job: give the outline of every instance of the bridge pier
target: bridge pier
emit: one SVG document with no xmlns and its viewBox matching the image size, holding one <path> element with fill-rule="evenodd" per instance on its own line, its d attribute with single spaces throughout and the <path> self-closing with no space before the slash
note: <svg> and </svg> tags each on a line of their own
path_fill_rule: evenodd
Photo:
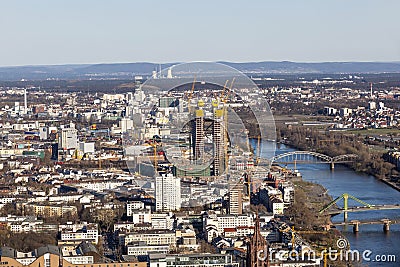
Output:
<svg viewBox="0 0 400 267">
<path fill-rule="evenodd" d="M 359 224 L 361 224 L 357 221 L 358 222 L 354 222 L 353 227 L 353 233 L 358 233 L 359 231 Z"/>
<path fill-rule="evenodd" d="M 390 228 L 390 221 L 389 220 L 385 220 L 383 226 L 383 230 L 385 233 L 389 232 Z"/>
<path fill-rule="evenodd" d="M 344 222 L 347 222 L 348 218 L 348 213 L 346 211 L 343 213 L 344 217 Z"/>
<path fill-rule="evenodd" d="M 330 165 L 330 170 L 334 170 L 335 166 L 334 162 L 331 162 Z"/>
</svg>

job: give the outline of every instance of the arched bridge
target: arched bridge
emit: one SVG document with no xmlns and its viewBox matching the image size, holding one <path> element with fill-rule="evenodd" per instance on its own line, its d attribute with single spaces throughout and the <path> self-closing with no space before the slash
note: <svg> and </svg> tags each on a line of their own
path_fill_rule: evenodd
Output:
<svg viewBox="0 0 400 267">
<path fill-rule="evenodd" d="M 295 151 L 293 152 L 289 152 L 277 155 L 270 159 L 271 165 L 272 163 L 289 164 L 299 164 L 306 163 L 304 164 L 317 163 L 326 163 L 331 164 L 331 168 L 333 169 L 335 163 L 343 163 L 352 162 L 359 157 L 355 154 L 346 154 L 333 157 L 323 154 L 317 152 L 309 151 Z"/>
</svg>

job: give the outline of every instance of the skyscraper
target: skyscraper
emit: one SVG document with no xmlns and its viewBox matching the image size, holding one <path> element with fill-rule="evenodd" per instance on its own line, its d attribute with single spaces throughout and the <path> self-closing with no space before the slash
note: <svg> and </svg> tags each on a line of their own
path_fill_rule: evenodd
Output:
<svg viewBox="0 0 400 267">
<path fill-rule="evenodd" d="M 229 189 L 229 214 L 242 214 L 242 204 L 243 206 L 242 200 L 243 184 L 239 183 L 233 185 L 231 185 Z"/>
<path fill-rule="evenodd" d="M 196 160 L 201 159 L 204 155 L 204 145 L 205 147 L 204 141 L 205 137 L 204 130 L 204 111 L 201 109 L 199 109 L 195 111 L 195 115 L 194 126 L 192 129 L 193 133 L 192 134 L 193 150 L 193 154 L 194 160 Z"/>
<path fill-rule="evenodd" d="M 222 109 L 215 109 L 214 112 L 213 135 L 214 150 L 213 152 L 214 160 L 213 165 L 214 171 L 214 175 L 217 176 L 224 172 L 225 164 L 224 156 L 225 152 L 224 150 L 225 148 L 224 139 L 225 130 L 223 126 L 223 116 L 224 110 Z"/>
<path fill-rule="evenodd" d="M 181 206 L 181 190 L 180 179 L 176 177 L 171 174 L 163 174 L 161 176 L 156 177 L 155 183 L 156 183 L 155 187 L 156 209 L 158 211 L 169 211 L 180 210 Z"/>
</svg>

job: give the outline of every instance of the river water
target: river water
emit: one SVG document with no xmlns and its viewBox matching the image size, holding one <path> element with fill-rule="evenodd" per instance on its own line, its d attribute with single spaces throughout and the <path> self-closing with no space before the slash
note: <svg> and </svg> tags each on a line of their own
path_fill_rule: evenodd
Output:
<svg viewBox="0 0 400 267">
<path fill-rule="evenodd" d="M 400 203 L 400 192 L 381 182 L 372 176 L 358 173 L 345 166 L 339 164 L 335 165 L 334 171 L 330 170 L 329 164 L 297 164 L 297 168 L 302 175 L 304 180 L 317 183 L 322 185 L 328 190 L 328 194 L 334 199 L 344 193 L 347 193 L 360 199 L 369 204 L 396 204 Z M 400 224 L 396 225 L 391 225 L 389 233 L 383 233 L 383 225 L 360 225 L 359 233 L 354 234 L 352 226 L 342 227 L 337 228 L 342 231 L 349 241 L 352 250 L 357 249 L 361 253 L 366 250 L 373 251 L 369 258 L 374 259 L 376 255 L 382 255 L 381 258 L 388 255 L 396 255 L 396 262 L 363 262 L 369 266 L 383 266 L 387 267 L 400 266 Z M 349 213 L 348 220 L 361 220 L 391 218 L 400 218 L 400 210 L 388 210 L 384 211 L 370 211 Z M 297 150 L 286 146 L 277 144 L 276 154 Z M 271 144 L 263 144 L 260 151 L 270 151 Z M 331 219 L 335 222 L 343 221 L 343 215 L 338 215 Z M 349 199 L 349 206 L 360 206 L 362 205 Z M 343 201 L 339 201 L 338 205 L 343 207 Z M 288 168 L 294 168 L 289 165 Z"/>
</svg>

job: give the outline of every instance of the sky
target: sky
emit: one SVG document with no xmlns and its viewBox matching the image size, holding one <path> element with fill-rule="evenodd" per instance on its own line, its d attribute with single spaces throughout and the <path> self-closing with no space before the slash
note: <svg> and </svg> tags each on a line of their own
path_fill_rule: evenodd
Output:
<svg viewBox="0 0 400 267">
<path fill-rule="evenodd" d="M 124 62 L 152 62 L 156 63 L 200 61 L 230 61 L 234 62 L 279 61 L 312 62 L 339 61 L 400 61 L 400 1 L 396 0 L 277 0 L 273 1 L 265 0 L 236 1 L 232 0 L 204 0 L 200 1 L 176 0 L 153 0 L 149 1 L 123 0 L 64 0 L 1 0 L 0 5 L 0 66 L 109 63 Z"/>
</svg>

